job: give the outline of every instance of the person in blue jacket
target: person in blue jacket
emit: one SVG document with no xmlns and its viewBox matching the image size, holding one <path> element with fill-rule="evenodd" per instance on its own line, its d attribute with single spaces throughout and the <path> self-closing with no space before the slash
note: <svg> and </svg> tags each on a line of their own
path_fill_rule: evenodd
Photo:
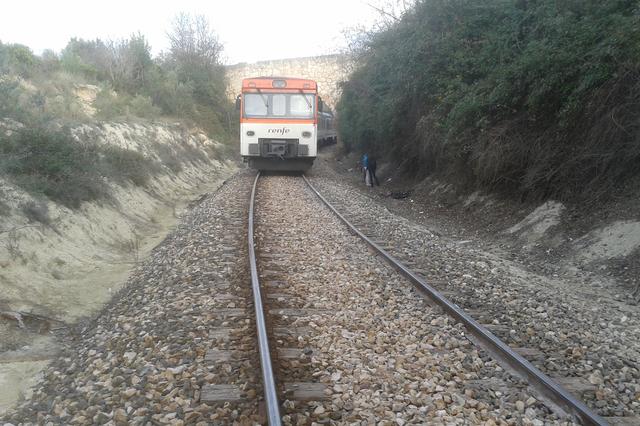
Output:
<svg viewBox="0 0 640 426">
<path fill-rule="evenodd" d="M 369 163 L 368 154 L 366 153 L 364 153 L 361 160 L 362 167 L 365 184 L 367 184 L 368 171 Z"/>
</svg>

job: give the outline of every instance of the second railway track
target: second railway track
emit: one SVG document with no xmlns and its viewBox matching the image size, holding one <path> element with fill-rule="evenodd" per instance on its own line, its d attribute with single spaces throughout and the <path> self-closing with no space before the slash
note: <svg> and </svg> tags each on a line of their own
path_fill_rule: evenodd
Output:
<svg viewBox="0 0 640 426">
<path fill-rule="evenodd" d="M 366 245 L 347 231 L 330 210 L 323 206 L 300 178 L 288 176 L 268 176 L 258 181 L 256 213 L 256 243 L 259 271 L 268 307 L 267 320 L 271 334 L 271 352 L 274 358 L 278 392 L 284 424 L 333 423 L 354 423 L 369 424 L 384 421 L 401 424 L 448 423 L 479 423 L 512 424 L 568 421 L 550 410 L 531 393 L 527 383 L 505 371 L 483 351 L 479 350 L 466 339 L 464 327 L 439 309 L 426 304 L 407 280 L 367 250 Z"/>
</svg>

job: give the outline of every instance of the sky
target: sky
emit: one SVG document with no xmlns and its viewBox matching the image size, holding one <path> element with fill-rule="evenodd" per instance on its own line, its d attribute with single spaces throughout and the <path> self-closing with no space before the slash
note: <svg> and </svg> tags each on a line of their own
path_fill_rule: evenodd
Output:
<svg viewBox="0 0 640 426">
<path fill-rule="evenodd" d="M 345 46 L 344 30 L 359 26 L 370 28 L 381 16 L 370 4 L 378 4 L 380 0 L 367 1 L 361 0 L 272 0 L 268 1 L 252 0 L 175 0 L 171 1 L 103 0 L 0 0 L 2 4 L 0 19 L 0 42 L 27 44 L 36 54 L 50 48 L 59 53 L 71 37 L 90 39 L 112 39 L 125 38 L 134 33 L 140 32 L 147 37 L 154 53 L 158 53 L 168 47 L 167 32 L 171 26 L 172 19 L 180 12 L 205 15 L 224 46 L 224 62 L 228 64 L 266 60 L 310 56 L 335 53 Z"/>
</svg>

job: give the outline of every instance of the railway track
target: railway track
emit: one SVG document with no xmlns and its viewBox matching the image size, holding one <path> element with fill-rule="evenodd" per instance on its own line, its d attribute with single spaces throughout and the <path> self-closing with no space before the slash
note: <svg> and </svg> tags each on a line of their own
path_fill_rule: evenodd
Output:
<svg viewBox="0 0 640 426">
<path fill-rule="evenodd" d="M 377 253 L 411 282 L 416 288 L 458 322 L 463 324 L 475 343 L 487 351 L 507 368 L 511 369 L 526 381 L 540 393 L 545 400 L 565 411 L 573 416 L 583 424 L 592 425 L 603 425 L 607 424 L 605 420 L 594 413 L 582 402 L 549 377 L 543 373 L 516 351 L 511 348 L 457 305 L 440 293 L 419 274 L 413 271 L 406 265 L 388 252 L 380 245 L 360 231 L 325 198 L 318 191 L 305 176 L 305 182 L 327 207 L 332 210 L 349 229 L 357 235 Z"/>
<path fill-rule="evenodd" d="M 269 337 L 267 332 L 266 317 L 263 307 L 262 296 L 262 291 L 260 286 L 255 249 L 254 232 L 254 209 L 256 186 L 261 173 L 258 173 L 254 181 L 251 193 L 248 222 L 248 234 L 249 259 L 251 274 L 251 280 L 255 311 L 256 323 L 257 340 L 261 366 L 264 391 L 264 398 L 266 406 L 268 424 L 272 425 L 281 425 L 281 419 L 279 403 L 277 395 L 270 350 Z"/>
<path fill-rule="evenodd" d="M 135 272 L 125 288 L 94 322 L 82 329 L 76 345 L 50 366 L 34 395 L 1 420 L 8 423 L 97 424 L 207 424 L 252 423 L 287 424 L 376 423 L 383 421 L 399 424 L 450 423 L 538 424 L 566 422 L 565 411 L 584 424 L 606 424 L 565 395 L 555 401 L 564 411 L 550 409 L 530 388 L 529 377 L 524 380 L 505 370 L 488 355 L 471 344 L 467 336 L 470 321 L 454 309 L 453 315 L 423 299 L 410 282 L 416 275 L 398 265 L 390 266 L 367 250 L 356 230 L 346 228 L 334 209 L 326 208 L 301 178 L 286 176 L 254 177 L 245 172 L 228 183 L 220 192 L 201 201 L 139 271 Z"/>
<path fill-rule="evenodd" d="M 451 240 L 387 210 L 377 199 L 378 193 L 361 194 L 342 182 L 325 169 L 311 180 L 357 227 L 386 251 L 397 258 L 446 297 L 461 307 L 474 318 L 556 382 L 583 401 L 609 424 L 624 426 L 640 424 L 640 391 L 638 365 L 637 328 L 625 321 L 628 310 L 597 295 L 581 294 L 589 291 L 580 278 L 555 279 L 526 272 L 517 264 L 479 248 L 471 249 L 467 241 Z"/>
<path fill-rule="evenodd" d="M 253 174 L 247 172 L 236 175 L 216 192 L 200 199 L 182 218 L 179 225 L 131 275 L 126 285 L 95 318 L 76 327 L 69 345 L 43 372 L 43 376 L 31 395 L 0 417 L 0 424 L 52 424 L 56 425 L 115 424 L 251 424 L 265 421 L 260 409 L 262 384 L 259 355 L 255 348 L 255 330 L 250 282 L 246 233 L 247 211 Z"/>
<path fill-rule="evenodd" d="M 306 297 L 313 293 L 304 283 L 291 278 L 286 268 L 305 259 L 298 259 L 278 248 L 273 251 L 266 242 L 273 238 L 281 241 L 300 231 L 291 226 L 291 218 L 283 220 L 264 219 L 264 228 L 262 242 L 267 244 L 256 257 L 263 259 L 260 273 L 257 267 L 254 272 L 254 289 L 259 275 L 268 285 L 264 297 L 277 305 L 278 301 L 285 305 L 271 309 L 271 321 L 277 323 L 268 330 L 278 330 L 278 336 L 270 347 L 280 365 L 276 367 L 267 366 L 268 371 L 277 371 L 282 376 L 295 376 L 295 381 L 283 379 L 279 387 L 280 398 L 275 385 L 269 391 L 265 385 L 265 394 L 272 392 L 269 398 L 274 405 L 284 404 L 286 422 L 309 420 L 315 421 L 346 420 L 361 420 L 357 417 L 349 417 L 349 410 L 334 404 L 334 391 L 331 387 L 331 377 L 342 377 L 342 373 L 320 368 L 314 371 L 313 364 L 322 364 L 322 347 L 313 348 L 309 343 L 313 341 L 322 313 L 333 312 L 339 316 L 340 308 L 333 306 L 322 306 L 322 297 L 319 302 L 293 293 L 301 285 Z M 471 340 L 495 357 L 504 366 L 524 379 L 526 384 L 536 389 L 539 396 L 560 415 L 568 414 L 583 424 L 607 424 L 603 419 L 594 414 L 582 403 L 542 373 L 454 304 L 443 297 L 420 277 L 359 231 L 325 199 L 305 178 L 306 184 L 341 221 L 356 235 L 370 246 L 396 270 L 416 286 L 458 323 L 463 325 Z M 306 398 L 294 395 L 291 391 L 292 385 L 307 392 Z M 270 409 L 275 415 L 269 419 L 274 424 L 278 424 L 278 407 Z M 284 328 L 281 323 L 283 318 L 295 317 Z M 291 400 L 298 401 L 311 400 L 308 406 L 297 404 Z M 490 382 L 496 378 L 485 375 L 479 382 L 485 381 Z M 352 337 L 358 333 L 347 331 L 341 335 Z M 291 303 L 305 305 L 301 308 L 291 308 Z M 516 392 L 526 392 L 521 382 Z M 314 357 L 318 359 L 302 363 L 304 359 Z M 513 408 L 520 409 L 522 404 L 515 404 Z M 266 335 L 258 339 L 268 341 Z M 270 378 L 269 383 L 275 383 L 275 378 Z M 296 411 L 303 411 L 304 415 L 296 414 Z M 287 204 L 281 199 L 279 205 Z M 342 306 L 345 313 L 349 307 Z M 488 387 L 495 387 L 494 381 Z M 266 325 L 263 332 L 268 333 Z M 309 322 L 315 327 L 308 327 Z M 308 380 L 301 381 L 301 376 Z M 344 329 L 344 323 L 339 328 Z"/>
</svg>

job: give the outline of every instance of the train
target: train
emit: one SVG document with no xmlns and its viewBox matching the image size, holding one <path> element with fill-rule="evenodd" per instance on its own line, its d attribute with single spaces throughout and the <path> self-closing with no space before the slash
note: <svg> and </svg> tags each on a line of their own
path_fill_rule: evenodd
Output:
<svg viewBox="0 0 640 426">
<path fill-rule="evenodd" d="M 319 147 L 337 142 L 337 134 L 335 130 L 333 114 L 318 95 L 318 85 L 314 80 L 288 77 L 256 77 L 243 79 L 241 93 L 236 99 L 236 107 L 240 112 L 240 152 L 243 159 L 252 169 L 279 171 L 305 171 L 312 167 Z"/>
<path fill-rule="evenodd" d="M 333 113 L 323 103 L 324 109 L 318 113 L 317 136 L 317 141 L 318 147 L 323 147 L 328 145 L 337 144 L 337 131 L 335 127 L 335 121 Z"/>
</svg>

